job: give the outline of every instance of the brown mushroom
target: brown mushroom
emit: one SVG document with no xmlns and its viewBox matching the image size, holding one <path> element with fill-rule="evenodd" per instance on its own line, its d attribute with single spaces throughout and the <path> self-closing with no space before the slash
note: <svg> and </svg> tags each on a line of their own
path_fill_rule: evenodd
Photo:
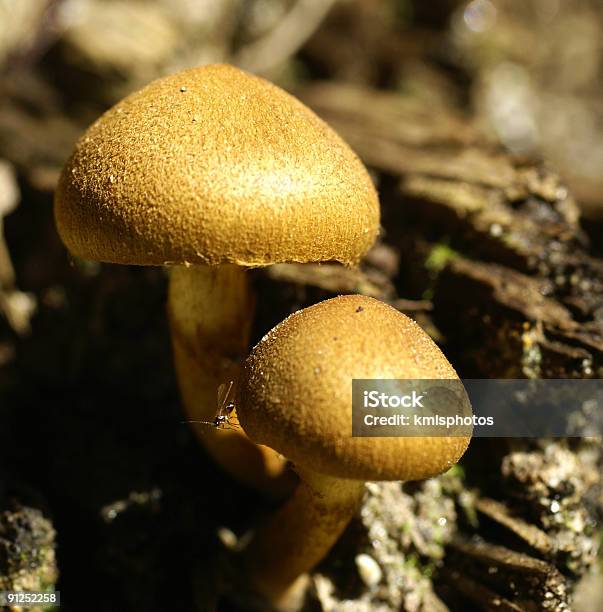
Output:
<svg viewBox="0 0 603 612">
<path fill-rule="evenodd" d="M 470 435 L 418 437 L 352 437 L 352 379 L 441 379 L 458 380 L 457 374 L 436 345 L 416 323 L 388 305 L 365 296 L 346 296 L 325 301 L 295 313 L 274 328 L 257 344 L 244 364 L 237 401 L 240 422 L 251 439 L 274 449 L 291 460 L 300 477 L 300 483 L 290 499 L 257 531 L 246 553 L 247 565 L 254 587 L 277 607 L 287 609 L 297 580 L 316 565 L 334 544 L 360 504 L 366 480 L 414 480 L 427 478 L 445 471 L 457 462 L 468 446 Z"/>
<path fill-rule="evenodd" d="M 322 121 L 303 104 L 274 85 L 227 65 L 211 65 L 189 70 L 155 81 L 117 104 L 97 120 L 80 139 L 61 176 L 55 199 L 55 218 L 60 235 L 70 251 L 81 258 L 123 264 L 167 266 L 170 270 L 169 313 L 177 373 L 189 419 L 211 421 L 215 413 L 218 385 L 237 378 L 240 360 L 246 355 L 254 299 L 248 285 L 247 268 L 281 262 L 336 261 L 354 265 L 373 243 L 379 224 L 378 199 L 365 168 L 346 144 Z M 283 460 L 270 450 L 256 447 L 239 431 L 218 432 L 208 427 L 196 428 L 210 454 L 233 475 L 259 488 L 269 488 L 281 479 Z"/>
</svg>

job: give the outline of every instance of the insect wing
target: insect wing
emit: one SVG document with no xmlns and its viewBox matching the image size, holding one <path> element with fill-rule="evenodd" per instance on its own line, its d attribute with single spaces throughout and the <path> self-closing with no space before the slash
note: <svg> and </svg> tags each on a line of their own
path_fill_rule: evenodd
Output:
<svg viewBox="0 0 603 612">
<path fill-rule="evenodd" d="M 217 411 L 216 416 L 219 417 L 223 416 L 226 417 L 231 413 L 234 407 L 234 381 L 229 381 L 228 383 L 224 383 L 219 386 L 217 396 Z"/>
</svg>

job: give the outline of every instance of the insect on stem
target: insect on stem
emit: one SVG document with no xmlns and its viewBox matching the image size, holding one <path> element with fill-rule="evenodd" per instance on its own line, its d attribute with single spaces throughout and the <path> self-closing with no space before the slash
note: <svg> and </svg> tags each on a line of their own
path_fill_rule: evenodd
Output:
<svg viewBox="0 0 603 612">
<path fill-rule="evenodd" d="M 193 423 L 207 425 L 219 429 L 227 429 L 225 428 L 235 429 L 238 425 L 232 414 L 235 408 L 234 397 L 234 380 L 222 384 L 218 387 L 217 398 L 217 410 L 213 421 L 201 421 L 197 420 L 183 421 L 187 423 Z"/>
</svg>

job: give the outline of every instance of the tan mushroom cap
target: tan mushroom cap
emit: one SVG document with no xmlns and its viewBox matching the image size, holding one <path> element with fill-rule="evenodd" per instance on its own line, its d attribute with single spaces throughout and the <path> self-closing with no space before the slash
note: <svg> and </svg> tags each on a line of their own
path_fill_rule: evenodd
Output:
<svg viewBox="0 0 603 612">
<path fill-rule="evenodd" d="M 357 262 L 373 243 L 379 226 L 378 198 L 365 168 L 345 142 L 328 126 L 299 101 L 271 83 L 228 65 L 208 65 L 156 80 L 107 111 L 83 134 L 61 176 L 55 198 L 55 214 L 59 233 L 70 251 L 81 258 L 126 264 L 155 265 L 191 263 L 211 264 L 232 263 L 252 266 L 288 261 L 326 261 Z"/>
<path fill-rule="evenodd" d="M 365 480 L 409 480 L 426 478 L 441 473 L 456 463 L 468 446 L 469 437 L 352 437 L 352 379 L 458 379 L 457 374 L 436 345 L 416 323 L 390 306 L 366 296 L 344 296 L 325 301 L 295 313 L 274 328 L 254 349 L 245 363 L 239 389 L 237 409 L 240 422 L 248 435 L 256 442 L 270 446 L 300 466 L 331 476 Z"/>
</svg>

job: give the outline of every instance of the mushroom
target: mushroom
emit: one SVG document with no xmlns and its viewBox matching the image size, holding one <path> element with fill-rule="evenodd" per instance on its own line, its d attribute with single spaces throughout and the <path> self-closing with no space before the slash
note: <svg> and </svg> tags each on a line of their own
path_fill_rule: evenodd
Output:
<svg viewBox="0 0 603 612">
<path fill-rule="evenodd" d="M 352 379 L 438 379 L 459 380 L 456 372 L 433 341 L 415 322 L 388 305 L 369 297 L 351 295 L 327 300 L 295 313 L 273 328 L 254 348 L 244 364 L 238 389 L 237 406 L 240 423 L 253 441 L 273 448 L 291 460 L 301 480 L 292 496 L 257 530 L 244 555 L 253 586 L 279 609 L 288 609 L 302 577 L 323 558 L 338 538 L 359 506 L 366 480 L 415 480 L 428 478 L 446 471 L 461 458 L 470 441 L 470 428 L 457 437 L 352 437 Z"/>
<path fill-rule="evenodd" d="M 245 269 L 274 263 L 337 261 L 348 265 L 356 263 L 374 242 L 379 223 L 378 199 L 366 170 L 354 153 L 328 126 L 298 100 L 268 82 L 228 65 L 207 65 L 159 79 L 113 106 L 84 133 L 62 173 L 55 197 L 55 216 L 59 233 L 68 250 L 81 258 L 121 264 L 168 266 L 170 273 L 168 308 L 177 373 L 188 419 L 212 422 L 215 412 L 218 385 L 237 378 L 241 360 L 247 353 L 254 301 Z M 196 427 L 206 449 L 229 473 L 258 488 L 270 488 L 281 483 L 284 461 L 272 451 L 252 444 L 241 431 L 217 431 L 210 427 Z"/>
</svg>

